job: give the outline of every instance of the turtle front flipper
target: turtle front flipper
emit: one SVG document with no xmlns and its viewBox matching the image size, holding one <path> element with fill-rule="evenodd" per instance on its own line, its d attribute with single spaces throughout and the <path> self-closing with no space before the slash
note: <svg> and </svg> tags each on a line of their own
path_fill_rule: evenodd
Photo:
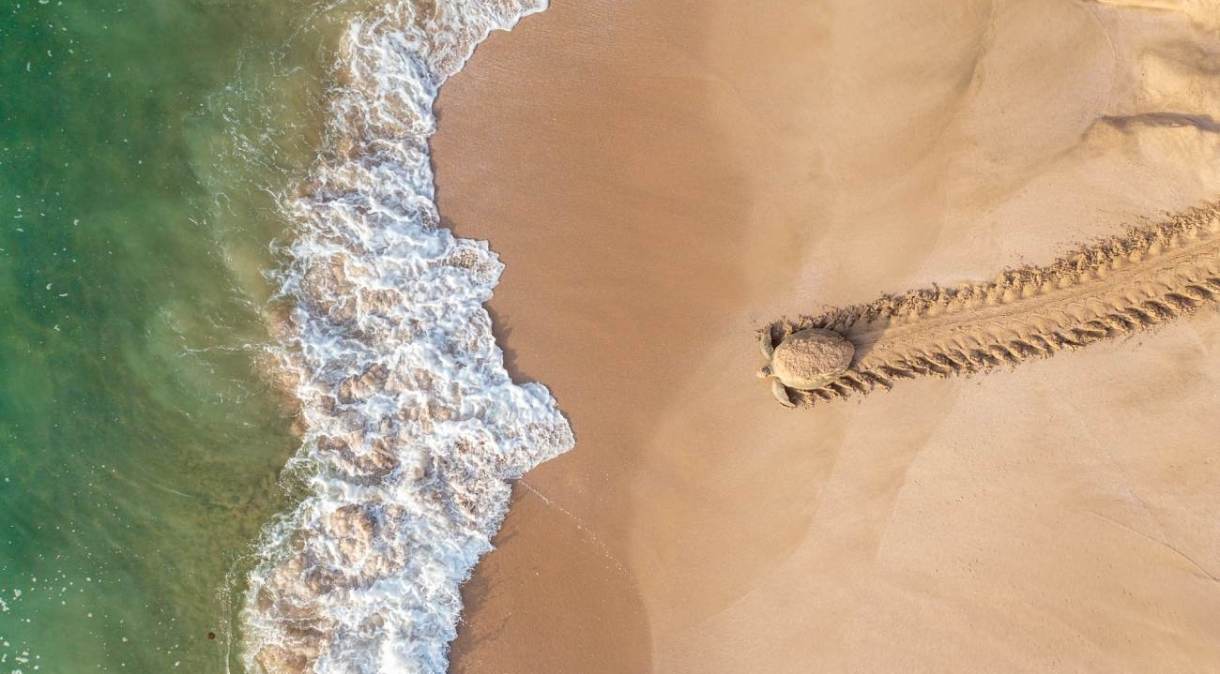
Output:
<svg viewBox="0 0 1220 674">
<path fill-rule="evenodd" d="M 787 389 L 779 379 L 777 378 L 772 380 L 772 392 L 777 401 L 782 405 L 786 407 L 792 408 L 796 407 L 789 394 Z"/>
<path fill-rule="evenodd" d="M 760 347 L 763 357 L 769 361 L 771 360 L 774 350 L 769 329 L 760 333 Z"/>
</svg>

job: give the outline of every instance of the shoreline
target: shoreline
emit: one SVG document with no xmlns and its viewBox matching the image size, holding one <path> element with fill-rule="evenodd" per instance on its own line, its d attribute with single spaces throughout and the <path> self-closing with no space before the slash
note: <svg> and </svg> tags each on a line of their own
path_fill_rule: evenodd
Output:
<svg viewBox="0 0 1220 674">
<path fill-rule="evenodd" d="M 460 239 L 439 225 L 427 142 L 436 127 L 433 106 L 439 88 L 490 32 L 508 29 L 546 4 L 540 0 L 522 0 L 490 6 L 456 3 L 419 7 L 407 0 L 354 16 L 336 50 L 336 72 L 344 86 L 330 90 L 325 142 L 296 194 L 279 205 L 293 225 L 274 276 L 276 296 L 292 307 L 271 355 L 280 369 L 273 375 L 299 399 L 300 446 L 281 473 L 297 479 L 303 492 L 292 508 L 266 524 L 259 539 L 240 614 L 245 669 L 278 673 L 362 669 L 444 672 L 461 611 L 460 588 L 498 530 L 511 496 L 510 480 L 573 446 L 571 430 L 545 386 L 510 381 L 484 306 L 503 268 L 484 243 Z"/>
</svg>

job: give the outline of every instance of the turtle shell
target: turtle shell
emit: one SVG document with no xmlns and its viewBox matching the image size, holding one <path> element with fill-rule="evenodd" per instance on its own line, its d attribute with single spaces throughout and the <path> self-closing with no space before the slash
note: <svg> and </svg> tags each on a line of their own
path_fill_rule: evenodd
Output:
<svg viewBox="0 0 1220 674">
<path fill-rule="evenodd" d="M 845 372 L 851 364 L 854 353 L 854 345 L 839 333 L 825 329 L 811 328 L 794 333 L 785 338 L 774 351 L 771 362 L 771 372 L 787 387 L 802 390 L 812 390 L 825 385 Z"/>
</svg>

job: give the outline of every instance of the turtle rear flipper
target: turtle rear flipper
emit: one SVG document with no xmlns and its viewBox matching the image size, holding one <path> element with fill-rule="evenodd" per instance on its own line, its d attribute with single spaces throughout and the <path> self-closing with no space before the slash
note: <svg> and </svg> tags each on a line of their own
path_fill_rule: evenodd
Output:
<svg viewBox="0 0 1220 674">
<path fill-rule="evenodd" d="M 782 405 L 786 407 L 792 408 L 796 407 L 789 394 L 787 389 L 780 380 L 777 378 L 772 380 L 772 392 L 777 401 Z"/>
</svg>

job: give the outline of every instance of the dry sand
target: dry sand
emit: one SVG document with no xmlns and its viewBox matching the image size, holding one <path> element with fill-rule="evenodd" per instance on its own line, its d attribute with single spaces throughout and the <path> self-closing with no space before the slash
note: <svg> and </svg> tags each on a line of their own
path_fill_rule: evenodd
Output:
<svg viewBox="0 0 1220 674">
<path fill-rule="evenodd" d="M 1048 263 L 1074 245 L 1220 196 L 1220 60 L 1214 2 L 921 2 L 677 0 L 555 0 L 550 10 L 490 39 L 442 94 L 435 150 L 441 211 L 460 234 L 489 239 L 509 267 L 491 305 L 515 372 L 550 385 L 575 426 L 578 448 L 525 478 L 497 545 L 467 588 L 466 623 L 453 651 L 454 672 L 1203 672 L 1220 670 L 1220 421 L 1220 318 L 1212 307 L 1154 330 L 983 376 L 907 381 L 890 392 L 793 411 L 781 408 L 753 373 L 761 363 L 754 331 L 779 318 L 873 300 L 879 293 L 989 278 L 1007 266 Z"/>
</svg>

